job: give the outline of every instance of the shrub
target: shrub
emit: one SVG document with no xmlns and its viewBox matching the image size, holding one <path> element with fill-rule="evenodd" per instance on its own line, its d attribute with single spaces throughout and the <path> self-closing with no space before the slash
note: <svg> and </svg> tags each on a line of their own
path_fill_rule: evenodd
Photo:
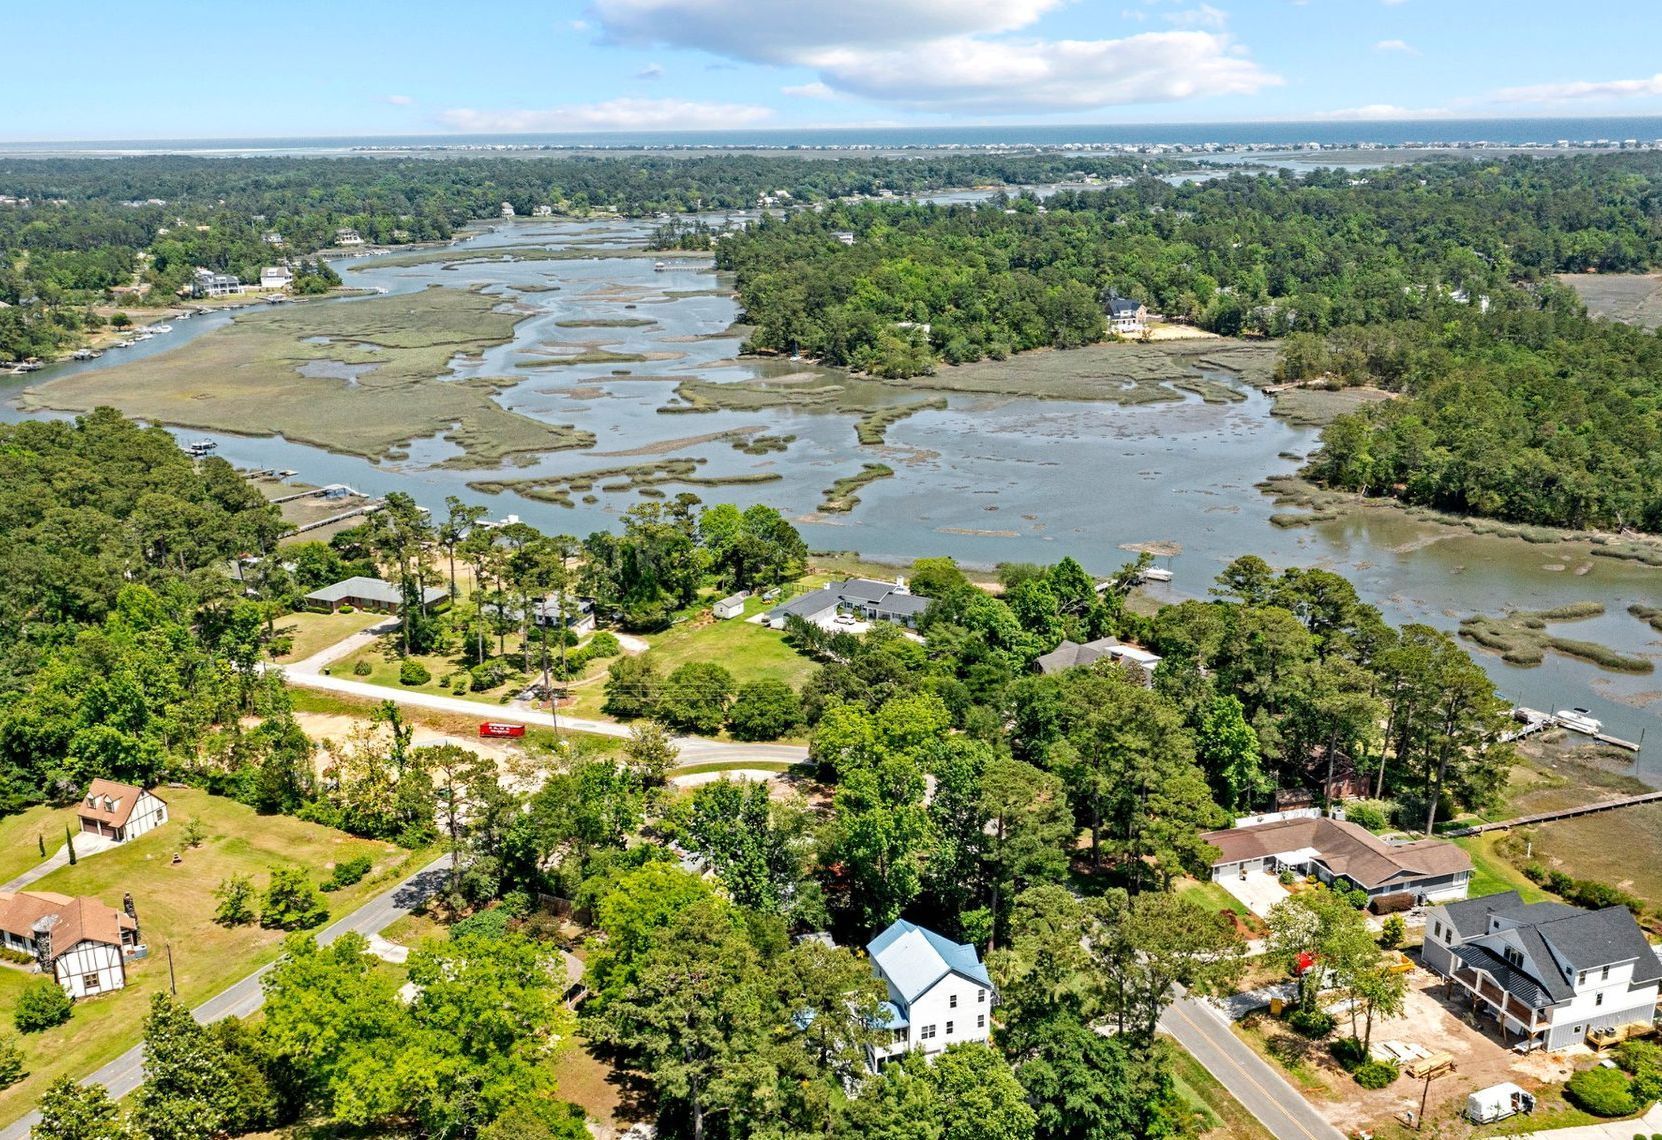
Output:
<svg viewBox="0 0 1662 1140">
<path fill-rule="evenodd" d="M 35 955 L 28 952 L 4 947 L 0 947 L 0 961 L 21 965 L 30 965 L 36 960 Z"/>
<path fill-rule="evenodd" d="M 235 875 L 219 883 L 214 893 L 219 902 L 215 916 L 215 922 L 227 927 L 245 925 L 254 922 L 253 898 L 254 892 L 251 878 L 246 875 Z"/>
<path fill-rule="evenodd" d="M 14 1026 L 21 1033 L 36 1033 L 55 1027 L 69 1021 L 74 1004 L 62 987 L 53 977 L 41 975 L 30 981 L 19 994 L 13 1017 Z"/>
<path fill-rule="evenodd" d="M 331 877 L 324 885 L 322 889 L 326 891 L 332 891 L 358 883 L 369 873 L 373 864 L 369 855 L 361 855 L 353 858 L 337 862 L 332 871 Z"/>
<path fill-rule="evenodd" d="M 399 673 L 400 684 L 411 686 L 424 685 L 431 681 L 431 674 L 427 667 L 418 661 L 407 659 L 401 663 Z"/>
<path fill-rule="evenodd" d="M 1368 1060 L 1356 1067 L 1352 1074 L 1355 1081 L 1363 1088 L 1372 1090 L 1383 1089 L 1396 1080 L 1399 1074 L 1398 1066 L 1392 1062 L 1375 1060 Z"/>
<path fill-rule="evenodd" d="M 801 701 L 787 683 L 776 679 L 763 679 L 741 686 L 728 713 L 729 727 L 734 738 L 743 741 L 776 740 L 802 723 Z"/>
<path fill-rule="evenodd" d="M 260 925 L 268 929 L 297 930 L 310 929 L 326 921 L 328 917 L 327 905 L 300 868 L 279 868 L 271 871 L 271 878 L 262 900 Z"/>
<path fill-rule="evenodd" d="M 1298 1006 L 1287 1017 L 1288 1025 L 1301 1035 L 1310 1039 L 1316 1040 L 1324 1037 L 1333 1030 L 1335 1023 L 1334 1018 L 1316 1006 Z"/>
<path fill-rule="evenodd" d="M 349 614 L 355 612 L 355 607 L 349 604 L 343 604 L 335 611 L 342 614 Z"/>
<path fill-rule="evenodd" d="M 1414 893 L 1405 891 L 1374 897 L 1367 905 L 1373 912 L 1380 915 L 1393 914 L 1411 909 L 1415 902 Z"/>
<path fill-rule="evenodd" d="M 1333 1042 L 1328 1049 L 1339 1066 L 1348 1072 L 1353 1072 L 1368 1060 L 1368 1056 L 1362 1042 L 1353 1035 Z"/>
<path fill-rule="evenodd" d="M 448 934 L 453 941 L 471 935 L 480 935 L 497 940 L 506 934 L 513 917 L 507 910 L 499 907 L 483 911 L 453 924 Z"/>
<path fill-rule="evenodd" d="M 1628 1073 L 1635 1074 L 1643 1069 L 1650 1068 L 1662 1069 L 1662 1046 L 1650 1041 L 1632 1040 L 1623 1043 L 1614 1050 L 1614 1058 L 1619 1066 Z"/>
<path fill-rule="evenodd" d="M 352 665 L 352 674 L 359 676 L 367 676 L 371 674 L 373 670 L 370 662 L 366 659 L 361 658 Z"/>
<path fill-rule="evenodd" d="M 1636 1108 L 1631 1079 L 1618 1069 L 1599 1066 L 1576 1073 L 1570 1079 L 1565 1090 L 1567 1098 L 1578 1107 L 1596 1116 L 1613 1117 L 1628 1115 Z"/>
<path fill-rule="evenodd" d="M 1355 909 L 1364 909 L 1369 906 L 1371 899 L 1365 890 L 1359 888 L 1346 891 L 1341 889 L 1340 893 Z"/>
<path fill-rule="evenodd" d="M 1538 862 L 1531 862 L 1525 864 L 1521 869 L 1525 877 L 1533 883 L 1540 885 L 1546 880 L 1548 873 L 1547 868 Z"/>
<path fill-rule="evenodd" d="M 622 648 L 619 639 L 611 631 L 601 631 L 594 634 L 586 647 L 586 651 L 590 658 L 610 657 L 618 655 Z"/>
<path fill-rule="evenodd" d="M 1278 876 L 1278 880 L 1282 886 L 1290 886 L 1297 881 L 1298 876 L 1291 869 L 1283 869 Z"/>
<path fill-rule="evenodd" d="M 1374 800 L 1356 800 L 1345 803 L 1343 807 L 1346 820 L 1371 831 L 1381 831 L 1390 825 L 1389 805 L 1382 801 Z"/>
<path fill-rule="evenodd" d="M 0 1036 L 0 1089 L 7 1088 L 21 1080 L 28 1074 L 23 1055 L 16 1038 L 7 1033 Z"/>
<path fill-rule="evenodd" d="M 490 690 L 503 684 L 507 680 L 508 670 L 506 663 L 499 659 L 491 659 L 474 666 L 469 670 L 471 689 L 477 692 Z"/>
<path fill-rule="evenodd" d="M 1406 936 L 1406 923 L 1400 914 L 1392 914 L 1384 920 L 1382 932 L 1381 945 L 1387 949 L 1395 949 L 1401 946 Z"/>
</svg>

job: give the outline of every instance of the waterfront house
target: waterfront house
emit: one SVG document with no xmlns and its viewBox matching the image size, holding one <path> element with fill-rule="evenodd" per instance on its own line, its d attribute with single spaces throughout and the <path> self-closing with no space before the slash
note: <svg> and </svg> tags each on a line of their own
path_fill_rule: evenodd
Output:
<svg viewBox="0 0 1662 1140">
<path fill-rule="evenodd" d="M 883 1027 L 890 1035 L 888 1040 L 867 1048 L 867 1063 L 874 1071 L 892 1059 L 914 1050 L 930 1057 L 963 1042 L 986 1042 L 990 1032 L 990 1012 L 997 995 L 973 945 L 956 943 L 933 931 L 900 919 L 877 936 L 867 947 L 874 970 L 887 989 L 887 999 L 882 1003 Z"/>
<path fill-rule="evenodd" d="M 81 832 L 100 836 L 122 842 L 139 836 L 168 821 L 168 810 L 166 802 L 151 792 L 137 786 L 96 778 L 91 781 L 87 793 L 76 808 Z"/>
<path fill-rule="evenodd" d="M 289 288 L 293 282 L 293 273 L 290 267 L 286 263 L 275 266 L 262 267 L 260 278 L 260 288 L 267 290 L 283 290 Z"/>
<path fill-rule="evenodd" d="M 929 605 L 928 599 L 912 595 L 902 577 L 890 582 L 860 578 L 851 578 L 840 582 L 835 582 L 782 604 L 768 611 L 764 620 L 773 628 L 783 628 L 787 617 L 793 615 L 822 626 L 835 625 L 839 616 L 871 622 L 884 621 L 914 627 Z"/>
<path fill-rule="evenodd" d="M 23 891 L 0 894 L 0 947 L 34 957 L 38 971 L 51 974 L 72 999 L 122 989 L 126 984 L 125 956 L 139 947 L 139 928 L 129 895 L 126 900 L 126 911 L 117 911 L 92 898 L 74 898 L 56 893 Z"/>
<path fill-rule="evenodd" d="M 242 287 L 239 278 L 233 274 L 221 273 L 202 267 L 198 267 L 193 270 L 190 292 L 197 297 L 219 297 L 241 293 Z"/>
<path fill-rule="evenodd" d="M 1505 1038 L 1522 1046 L 1561 1049 L 1579 1043 L 1596 1032 L 1653 1024 L 1662 987 L 1662 961 L 1625 906 L 1588 910 L 1557 902 L 1523 903 L 1518 891 L 1435 906 L 1427 911 L 1422 957 L 1425 965 L 1444 977 L 1469 1002 L 1474 1012 L 1493 1022 Z"/>
<path fill-rule="evenodd" d="M 403 597 L 399 586 L 377 578 L 356 576 L 306 594 L 305 600 L 309 608 L 325 612 L 339 612 L 343 606 L 351 606 L 359 610 L 391 614 L 397 614 L 403 606 Z M 433 606 L 448 600 L 449 593 L 446 587 L 422 587 L 421 598 L 423 606 Z"/>
<path fill-rule="evenodd" d="M 336 230 L 335 239 L 335 245 L 341 247 L 352 247 L 365 245 L 363 237 L 354 229 L 348 228 L 341 228 Z"/>
<path fill-rule="evenodd" d="M 1113 637 L 1107 637 L 1081 644 L 1065 640 L 1054 650 L 1037 658 L 1035 664 L 1039 671 L 1046 674 L 1056 674 L 1071 668 L 1090 665 L 1103 660 L 1134 666 L 1141 670 L 1144 679 L 1150 679 L 1162 658 L 1148 650 L 1124 643 Z"/>
<path fill-rule="evenodd" d="M 1458 846 L 1438 838 L 1398 844 L 1389 843 L 1354 823 L 1323 817 L 1302 817 L 1248 825 L 1208 833 L 1201 838 L 1218 852 L 1211 862 L 1212 879 L 1243 878 L 1254 871 L 1277 875 L 1285 871 L 1368 893 L 1370 900 L 1405 894 L 1418 902 L 1465 899 L 1472 870 L 1471 857 Z"/>
<path fill-rule="evenodd" d="M 1124 337 L 1134 337 L 1143 335 L 1147 330 L 1148 310 L 1142 303 L 1111 293 L 1107 302 L 1107 312 L 1112 330 L 1118 335 Z"/>
<path fill-rule="evenodd" d="M 573 633 L 580 635 L 593 631 L 596 627 L 596 608 L 592 599 L 568 596 L 563 599 L 557 593 L 548 595 L 536 602 L 533 609 L 533 620 L 538 627 L 554 628 L 562 624 Z"/>
</svg>

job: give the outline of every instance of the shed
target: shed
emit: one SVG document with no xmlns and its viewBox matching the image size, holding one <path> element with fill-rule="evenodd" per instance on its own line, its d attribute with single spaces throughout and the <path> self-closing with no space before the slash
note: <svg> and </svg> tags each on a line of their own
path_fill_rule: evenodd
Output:
<svg viewBox="0 0 1662 1140">
<path fill-rule="evenodd" d="M 712 608 L 714 615 L 717 619 L 724 620 L 738 617 L 742 615 L 746 601 L 749 596 L 748 591 L 741 591 L 717 601 Z"/>
<path fill-rule="evenodd" d="M 1531 1113 L 1536 1105 L 1534 1096 L 1514 1083 L 1506 1082 L 1477 1090 L 1469 1095 L 1465 1112 L 1467 1119 L 1474 1124 L 1486 1124 L 1503 1120 L 1519 1113 Z"/>
</svg>

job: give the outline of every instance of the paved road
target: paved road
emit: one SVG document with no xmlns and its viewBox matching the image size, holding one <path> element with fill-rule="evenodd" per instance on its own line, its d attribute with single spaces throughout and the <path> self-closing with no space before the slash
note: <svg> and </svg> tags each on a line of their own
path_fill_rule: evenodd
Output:
<svg viewBox="0 0 1662 1140">
<path fill-rule="evenodd" d="M 349 931 L 367 935 L 379 933 L 439 890 L 450 861 L 448 854 L 332 924 L 316 935 L 320 943 L 328 944 Z M 243 1017 L 257 1010 L 263 1001 L 262 976 L 272 968 L 269 963 L 192 1010 L 194 1018 L 204 1025 L 230 1016 Z M 136 1046 L 82 1080 L 83 1084 L 97 1083 L 105 1086 L 113 1098 L 120 1099 L 135 1090 L 142 1081 L 142 1046 Z M 39 1117 L 34 1111 L 0 1130 L 0 1140 L 25 1140 Z"/>
<path fill-rule="evenodd" d="M 1285 1079 L 1234 1035 L 1221 1012 L 1196 1000 L 1184 996 L 1173 1003 L 1161 1020 L 1161 1026 L 1186 1049 L 1278 1140 L 1344 1140 L 1343 1134 L 1323 1118 Z"/>
<path fill-rule="evenodd" d="M 391 700 L 402 706 L 460 715 L 476 719 L 548 727 L 621 738 L 629 736 L 630 727 L 619 723 L 560 715 L 557 719 L 551 712 L 508 705 L 497 706 L 455 697 L 396 689 L 321 673 L 322 666 L 351 652 L 374 639 L 374 631 L 365 631 L 296 664 L 284 667 L 284 679 L 291 685 L 376 701 Z M 696 737 L 674 737 L 682 764 L 743 761 L 799 763 L 807 760 L 807 749 L 800 745 L 735 743 Z"/>
</svg>

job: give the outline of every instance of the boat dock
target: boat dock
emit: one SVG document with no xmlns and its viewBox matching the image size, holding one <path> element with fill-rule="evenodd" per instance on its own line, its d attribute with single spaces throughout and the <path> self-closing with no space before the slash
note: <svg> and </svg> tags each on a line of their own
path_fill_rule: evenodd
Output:
<svg viewBox="0 0 1662 1140">
<path fill-rule="evenodd" d="M 1502 821 L 1490 822 L 1450 830 L 1443 834 L 1453 837 L 1473 836 L 1490 832 L 1578 817 L 1649 803 L 1662 802 L 1662 791 L 1651 791 L 1618 799 L 1530 815 Z"/>
<path fill-rule="evenodd" d="M 1635 753 L 1641 751 L 1642 743 L 1630 741 L 1602 732 L 1602 725 L 1598 731 L 1587 731 L 1588 726 L 1553 714 L 1519 706 L 1513 710 L 1514 719 L 1520 722 L 1520 727 L 1501 736 L 1501 742 L 1509 742 L 1530 737 L 1551 728 L 1560 727 L 1592 737 L 1597 742 Z"/>
</svg>

